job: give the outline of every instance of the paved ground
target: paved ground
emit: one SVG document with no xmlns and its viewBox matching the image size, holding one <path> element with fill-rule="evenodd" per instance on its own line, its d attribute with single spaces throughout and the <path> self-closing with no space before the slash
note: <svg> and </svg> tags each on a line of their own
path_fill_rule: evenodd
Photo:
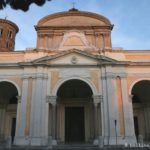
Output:
<svg viewBox="0 0 150 150">
<path fill-rule="evenodd" d="M 100 148 L 93 146 L 86 146 L 88 147 L 84 146 L 64 146 L 60 147 L 62 146 L 56 146 L 58 147 L 53 147 L 53 150 L 150 150 L 150 148 L 146 148 L 146 147 L 144 148 L 140 147 L 142 148 L 134 147 L 135 148 L 131 147 L 133 148 L 118 147 L 108 147 Z M 0 150 L 51 150 L 47 147 L 13 147 L 10 149 L 6 148 L 2 148 L 1 146 Z"/>
</svg>

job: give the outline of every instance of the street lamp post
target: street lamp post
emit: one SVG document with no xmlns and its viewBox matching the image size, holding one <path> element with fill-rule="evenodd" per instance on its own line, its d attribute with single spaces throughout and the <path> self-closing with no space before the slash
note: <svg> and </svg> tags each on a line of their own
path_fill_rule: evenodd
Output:
<svg viewBox="0 0 150 150">
<path fill-rule="evenodd" d="M 116 146 L 117 144 L 117 120 L 114 120 L 115 126 L 115 132 L 116 142 Z"/>
</svg>

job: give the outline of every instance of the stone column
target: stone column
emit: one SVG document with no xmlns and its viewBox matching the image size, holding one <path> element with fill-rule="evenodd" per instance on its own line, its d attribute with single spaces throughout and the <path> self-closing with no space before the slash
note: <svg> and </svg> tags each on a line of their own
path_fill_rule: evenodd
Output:
<svg viewBox="0 0 150 150">
<path fill-rule="evenodd" d="M 0 104 L 0 140 L 4 138 L 4 127 L 5 127 L 5 110 L 6 108 L 5 108 L 5 104 L 3 105 L 3 104 Z M 2 106 L 1 105 L 2 105 Z"/>
<path fill-rule="evenodd" d="M 56 136 L 57 132 L 56 134 L 57 127 L 56 129 L 57 125 L 56 112 L 57 114 L 56 107 L 56 101 L 57 97 L 55 96 L 47 96 L 48 103 L 49 102 L 52 106 L 52 115 L 51 113 L 52 121 L 52 127 L 51 131 L 52 135 L 52 145 L 57 145 L 57 143 L 56 139 L 57 137 Z"/>
<path fill-rule="evenodd" d="M 50 34 L 48 36 L 48 49 L 51 50 L 52 48 L 52 40 L 53 36 L 54 35 Z"/>
<path fill-rule="evenodd" d="M 101 103 L 102 113 L 103 116 L 101 117 L 103 118 L 102 121 L 102 133 L 104 140 L 104 144 L 107 145 L 109 144 L 109 136 L 110 132 L 109 129 L 110 131 L 109 126 L 109 114 L 108 101 L 107 88 L 107 84 L 106 75 L 105 68 L 103 67 L 101 67 L 101 71 L 102 77 L 101 76 L 102 83 L 101 87 L 102 87 L 103 103 Z"/>
<path fill-rule="evenodd" d="M 33 82 L 33 92 L 31 108 L 31 121 L 30 125 L 31 131 L 30 130 L 31 145 L 39 146 L 42 145 L 41 129 L 42 127 L 42 100 L 43 102 L 42 95 L 42 91 L 44 87 L 43 86 L 43 74 L 41 73 L 37 73 Z M 41 71 L 43 69 L 39 68 L 38 68 L 39 70 L 37 71 Z"/>
<path fill-rule="evenodd" d="M 43 49 L 44 47 L 44 38 L 43 34 L 40 34 L 38 38 L 38 47 L 39 49 Z"/>
<path fill-rule="evenodd" d="M 26 119 L 26 107 L 27 103 L 28 91 L 28 77 L 24 76 L 23 79 L 22 92 L 22 96 L 20 97 L 19 95 L 18 100 L 17 113 L 16 128 L 16 133 L 14 143 L 16 145 L 28 145 L 29 143 L 28 139 L 25 136 Z"/>
<path fill-rule="evenodd" d="M 42 141 L 42 145 L 47 145 L 48 143 L 47 144 L 48 140 L 48 121 L 49 117 L 48 119 L 49 113 L 49 106 L 46 100 L 47 96 L 46 98 L 47 92 L 48 76 L 46 75 L 45 74 L 43 78 L 42 91 L 42 98 L 41 107 L 42 105 L 41 112 L 41 119 L 42 117 L 41 126 L 41 133 Z"/>
<path fill-rule="evenodd" d="M 146 140 L 149 141 L 150 139 L 150 104 L 149 103 L 145 103 L 144 112 L 145 120 L 145 124 L 146 136 Z"/>
<path fill-rule="evenodd" d="M 105 33 L 104 36 L 105 43 L 105 47 L 106 49 L 110 49 L 111 47 L 111 41 L 110 36 L 111 38 L 110 33 Z"/>
<path fill-rule="evenodd" d="M 103 96 L 100 95 L 95 95 L 93 96 L 94 110 L 94 139 L 95 137 L 94 141 L 94 145 L 98 145 L 98 141 L 99 137 L 100 136 L 98 131 L 99 127 L 98 126 L 98 122 L 99 118 L 98 118 L 100 114 L 98 114 L 98 105 L 99 105 L 101 101 L 101 97 Z"/>
<path fill-rule="evenodd" d="M 109 127 L 108 134 L 108 143 L 106 144 L 111 145 L 117 144 L 116 143 L 116 135 L 117 137 L 116 133 L 118 129 L 118 126 L 115 126 L 118 124 L 115 124 L 115 119 L 117 123 L 118 121 L 118 111 L 117 106 L 116 89 L 116 83 L 114 79 L 115 79 L 114 75 L 111 73 L 106 72 L 106 93 L 107 97 L 106 102 L 107 100 L 107 104 L 106 104 L 108 108 L 107 107 L 108 115 L 108 129 Z"/>
<path fill-rule="evenodd" d="M 16 121 L 16 126 L 15 137 L 17 137 L 19 126 L 20 118 L 19 120 L 21 109 L 20 111 L 21 107 L 21 96 L 17 96 L 17 101 L 18 99 L 17 103 L 18 101 L 17 108 Z M 14 139 L 14 144 L 16 144 L 15 141 Z"/>
</svg>

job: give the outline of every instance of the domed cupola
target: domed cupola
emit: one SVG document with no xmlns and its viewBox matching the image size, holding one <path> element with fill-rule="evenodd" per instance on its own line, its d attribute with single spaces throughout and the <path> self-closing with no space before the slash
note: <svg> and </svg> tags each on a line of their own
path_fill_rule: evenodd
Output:
<svg viewBox="0 0 150 150">
<path fill-rule="evenodd" d="M 101 15 L 89 12 L 80 11 L 74 8 L 73 8 L 68 11 L 52 14 L 45 17 L 41 19 L 35 27 L 35 28 L 37 32 L 37 49 L 50 50 L 66 50 L 70 49 L 75 48 L 82 50 L 87 50 L 110 49 L 112 48 L 111 41 L 111 31 L 113 26 L 112 25 L 110 21 L 105 17 Z"/>
</svg>

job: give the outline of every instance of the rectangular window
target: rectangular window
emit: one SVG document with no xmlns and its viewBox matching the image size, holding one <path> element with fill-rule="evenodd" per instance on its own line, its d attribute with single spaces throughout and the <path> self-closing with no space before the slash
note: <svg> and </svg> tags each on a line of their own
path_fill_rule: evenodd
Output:
<svg viewBox="0 0 150 150">
<path fill-rule="evenodd" d="M 12 31 L 8 31 L 7 37 L 12 39 L 13 37 Z"/>
</svg>

